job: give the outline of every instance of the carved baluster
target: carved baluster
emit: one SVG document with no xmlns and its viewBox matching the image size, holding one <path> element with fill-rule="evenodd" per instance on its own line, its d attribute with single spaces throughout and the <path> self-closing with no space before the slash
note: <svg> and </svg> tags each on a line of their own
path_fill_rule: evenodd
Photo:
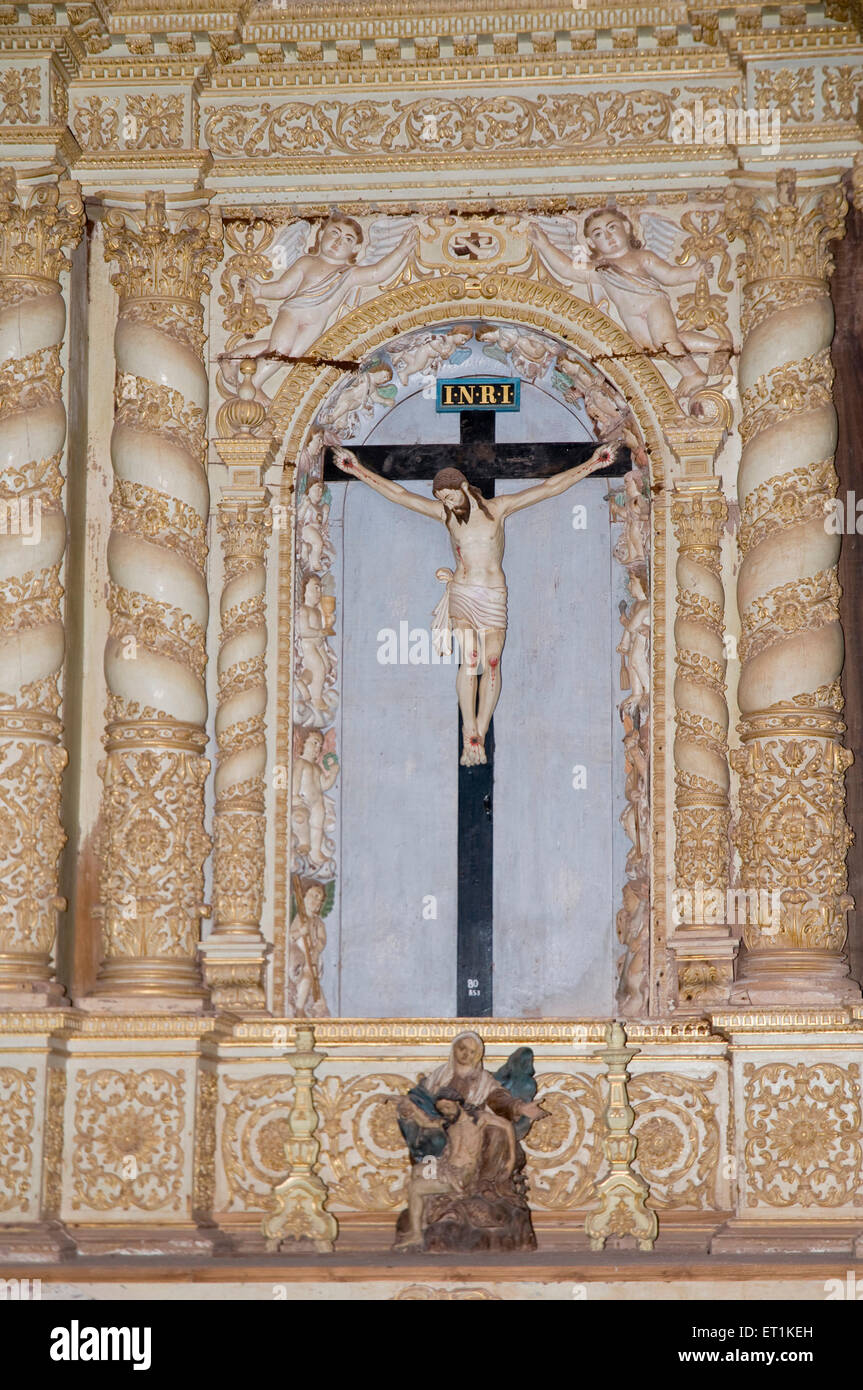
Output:
<svg viewBox="0 0 863 1390">
<path fill-rule="evenodd" d="M 203 825 L 207 701 L 204 680 L 208 595 L 204 569 L 209 495 L 204 459 L 208 381 L 203 361 L 202 298 L 208 287 L 207 271 L 219 260 L 221 239 L 199 193 L 167 209 L 163 193 L 147 193 L 142 207 L 109 210 L 105 218 L 105 253 L 119 263 L 113 282 L 121 296 L 115 343 L 117 375 L 112 454 L 114 473 L 112 527 L 108 550 L 110 627 L 105 653 L 108 705 L 100 831 L 104 960 L 89 1007 L 111 1007 L 117 999 L 152 1008 L 200 1007 L 205 996 L 196 955 L 203 894 L 203 866 L 210 844 Z"/>
<path fill-rule="evenodd" d="M 295 1076 L 293 1103 L 288 1121 L 290 1135 L 285 1145 L 288 1168 L 287 1176 L 273 1191 L 273 1212 L 263 1219 L 262 1227 L 269 1251 L 278 1251 L 287 1240 L 310 1241 L 321 1254 L 331 1252 L 338 1235 L 338 1221 L 327 1209 L 328 1189 L 317 1171 L 320 1143 L 314 1136 L 319 1123 L 314 1101 L 314 1072 L 328 1054 L 316 1051 L 314 1027 L 310 1025 L 297 1025 L 294 1051 L 288 1054 Z"/>
<path fill-rule="evenodd" d="M 837 436 L 830 355 L 834 324 L 828 281 L 833 267 L 828 243 L 843 234 L 846 202 L 838 185 L 780 170 L 774 188 L 742 183 L 729 195 L 729 228 L 744 240 L 744 340 L 740 364 L 742 450 L 738 487 L 742 518 L 737 598 L 741 619 L 739 706 L 742 747 L 731 759 L 740 777 L 740 820 L 737 836 L 744 887 L 759 895 L 760 909 L 744 928 L 745 952 L 732 999 L 739 1003 L 833 1005 L 859 997 L 843 955 L 849 899 L 845 863 L 849 834 L 844 812 L 844 773 L 853 756 L 842 745 L 840 676 L 844 658 L 837 573 L 840 540 L 824 523 L 837 483 L 833 462 Z"/>
<path fill-rule="evenodd" d="M 76 244 L 85 224 L 78 184 L 26 179 L 6 170 L 0 177 L 0 581 L 0 1008 L 45 1005 L 56 1001 L 63 991 L 53 979 L 52 957 L 58 908 L 58 859 L 66 838 L 60 822 L 61 777 L 68 757 L 61 744 L 59 679 L 64 659 L 61 570 L 66 538 L 62 462 L 67 418 L 61 393 L 60 355 L 67 313 L 58 277 L 69 266 L 63 250 Z"/>
</svg>

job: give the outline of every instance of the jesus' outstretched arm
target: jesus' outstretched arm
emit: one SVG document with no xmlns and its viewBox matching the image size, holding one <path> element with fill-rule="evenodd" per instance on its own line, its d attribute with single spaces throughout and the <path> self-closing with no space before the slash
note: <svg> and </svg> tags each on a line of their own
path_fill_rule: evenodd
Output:
<svg viewBox="0 0 863 1390">
<path fill-rule="evenodd" d="M 334 457 L 336 465 L 349 476 L 358 478 L 387 499 L 413 511 L 442 522 L 445 514 L 442 503 L 432 498 L 426 498 L 411 492 L 392 480 L 384 478 L 363 466 L 352 452 L 333 442 Z M 326 439 L 326 443 L 332 443 L 331 439 Z"/>
<path fill-rule="evenodd" d="M 616 451 L 614 446 L 604 445 L 595 451 L 586 462 L 559 473 L 518 493 L 494 498 L 496 514 L 504 518 L 519 510 L 529 507 L 541 501 L 561 494 L 583 478 L 600 468 L 606 467 L 613 461 Z"/>
</svg>

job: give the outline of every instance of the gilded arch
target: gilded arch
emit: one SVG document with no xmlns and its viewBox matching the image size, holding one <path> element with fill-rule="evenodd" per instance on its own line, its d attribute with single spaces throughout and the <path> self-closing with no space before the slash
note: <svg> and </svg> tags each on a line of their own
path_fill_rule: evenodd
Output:
<svg viewBox="0 0 863 1390">
<path fill-rule="evenodd" d="M 653 500 L 651 511 L 651 656 L 650 787 L 651 827 L 650 1014 L 661 1012 L 667 1006 L 667 880 L 666 808 L 673 798 L 670 761 L 666 755 L 666 692 L 673 680 L 666 640 L 667 592 L 666 571 L 668 508 L 666 493 L 674 455 L 666 433 L 690 424 L 656 365 L 621 327 L 599 310 L 563 290 L 510 275 L 498 275 L 479 280 L 452 276 L 412 283 L 383 294 L 345 316 L 322 335 L 306 358 L 293 367 L 275 396 L 268 418 L 275 434 L 283 433 L 281 452 L 285 467 L 281 501 L 291 508 L 296 463 L 325 400 L 348 372 L 388 343 L 412 330 L 460 318 L 514 323 L 546 333 L 587 356 L 628 402 L 647 451 Z M 289 769 L 285 787 L 275 791 L 274 1007 L 279 1011 L 285 996 L 285 959 L 290 900 L 290 771 L 292 755 L 293 576 L 294 554 L 293 528 L 282 533 L 279 560 L 276 762 Z"/>
</svg>

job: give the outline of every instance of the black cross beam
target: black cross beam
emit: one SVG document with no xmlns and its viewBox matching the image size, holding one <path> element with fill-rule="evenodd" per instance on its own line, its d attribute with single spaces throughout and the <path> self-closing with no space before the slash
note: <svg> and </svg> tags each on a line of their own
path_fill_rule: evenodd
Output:
<svg viewBox="0 0 863 1390">
<path fill-rule="evenodd" d="M 493 1010 L 493 842 L 494 720 L 485 739 L 486 765 L 458 768 L 458 798 L 457 1017 L 491 1017 Z M 495 443 L 495 412 L 491 411 L 465 411 L 460 414 L 460 445 L 360 446 L 354 451 L 362 465 L 391 480 L 430 480 L 444 467 L 457 467 L 484 496 L 493 497 L 496 479 L 538 479 L 552 476 L 586 461 L 598 446 L 594 442 L 555 444 Z M 629 448 L 622 447 L 610 465 L 591 476 L 619 478 L 632 467 Z M 336 467 L 328 449 L 325 456 L 324 481 L 345 481 L 348 476 Z M 462 754 L 462 719 L 459 711 L 456 758 Z"/>
</svg>

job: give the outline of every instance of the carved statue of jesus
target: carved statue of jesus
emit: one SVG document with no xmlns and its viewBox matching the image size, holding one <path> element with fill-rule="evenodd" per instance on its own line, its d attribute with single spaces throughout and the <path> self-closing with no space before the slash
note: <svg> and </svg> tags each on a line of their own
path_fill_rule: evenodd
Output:
<svg viewBox="0 0 863 1390">
<path fill-rule="evenodd" d="M 325 441 L 333 446 L 336 464 L 344 472 L 359 479 L 390 501 L 443 523 L 448 531 L 456 564 L 455 570 L 440 568 L 435 576 L 446 583 L 446 591 L 435 611 L 433 625 L 435 640 L 456 630 L 461 640 L 461 655 L 456 684 L 463 725 L 462 765 L 471 766 L 486 763 L 485 740 L 501 690 L 501 661 L 507 626 L 507 583 L 502 567 L 505 522 L 511 514 L 561 494 L 592 472 L 611 463 L 616 451 L 611 445 L 598 448 L 586 462 L 518 492 L 486 499 L 456 468 L 446 468 L 437 473 L 432 484 L 433 498 L 420 496 L 362 466 L 356 456 L 331 437 Z"/>
</svg>

